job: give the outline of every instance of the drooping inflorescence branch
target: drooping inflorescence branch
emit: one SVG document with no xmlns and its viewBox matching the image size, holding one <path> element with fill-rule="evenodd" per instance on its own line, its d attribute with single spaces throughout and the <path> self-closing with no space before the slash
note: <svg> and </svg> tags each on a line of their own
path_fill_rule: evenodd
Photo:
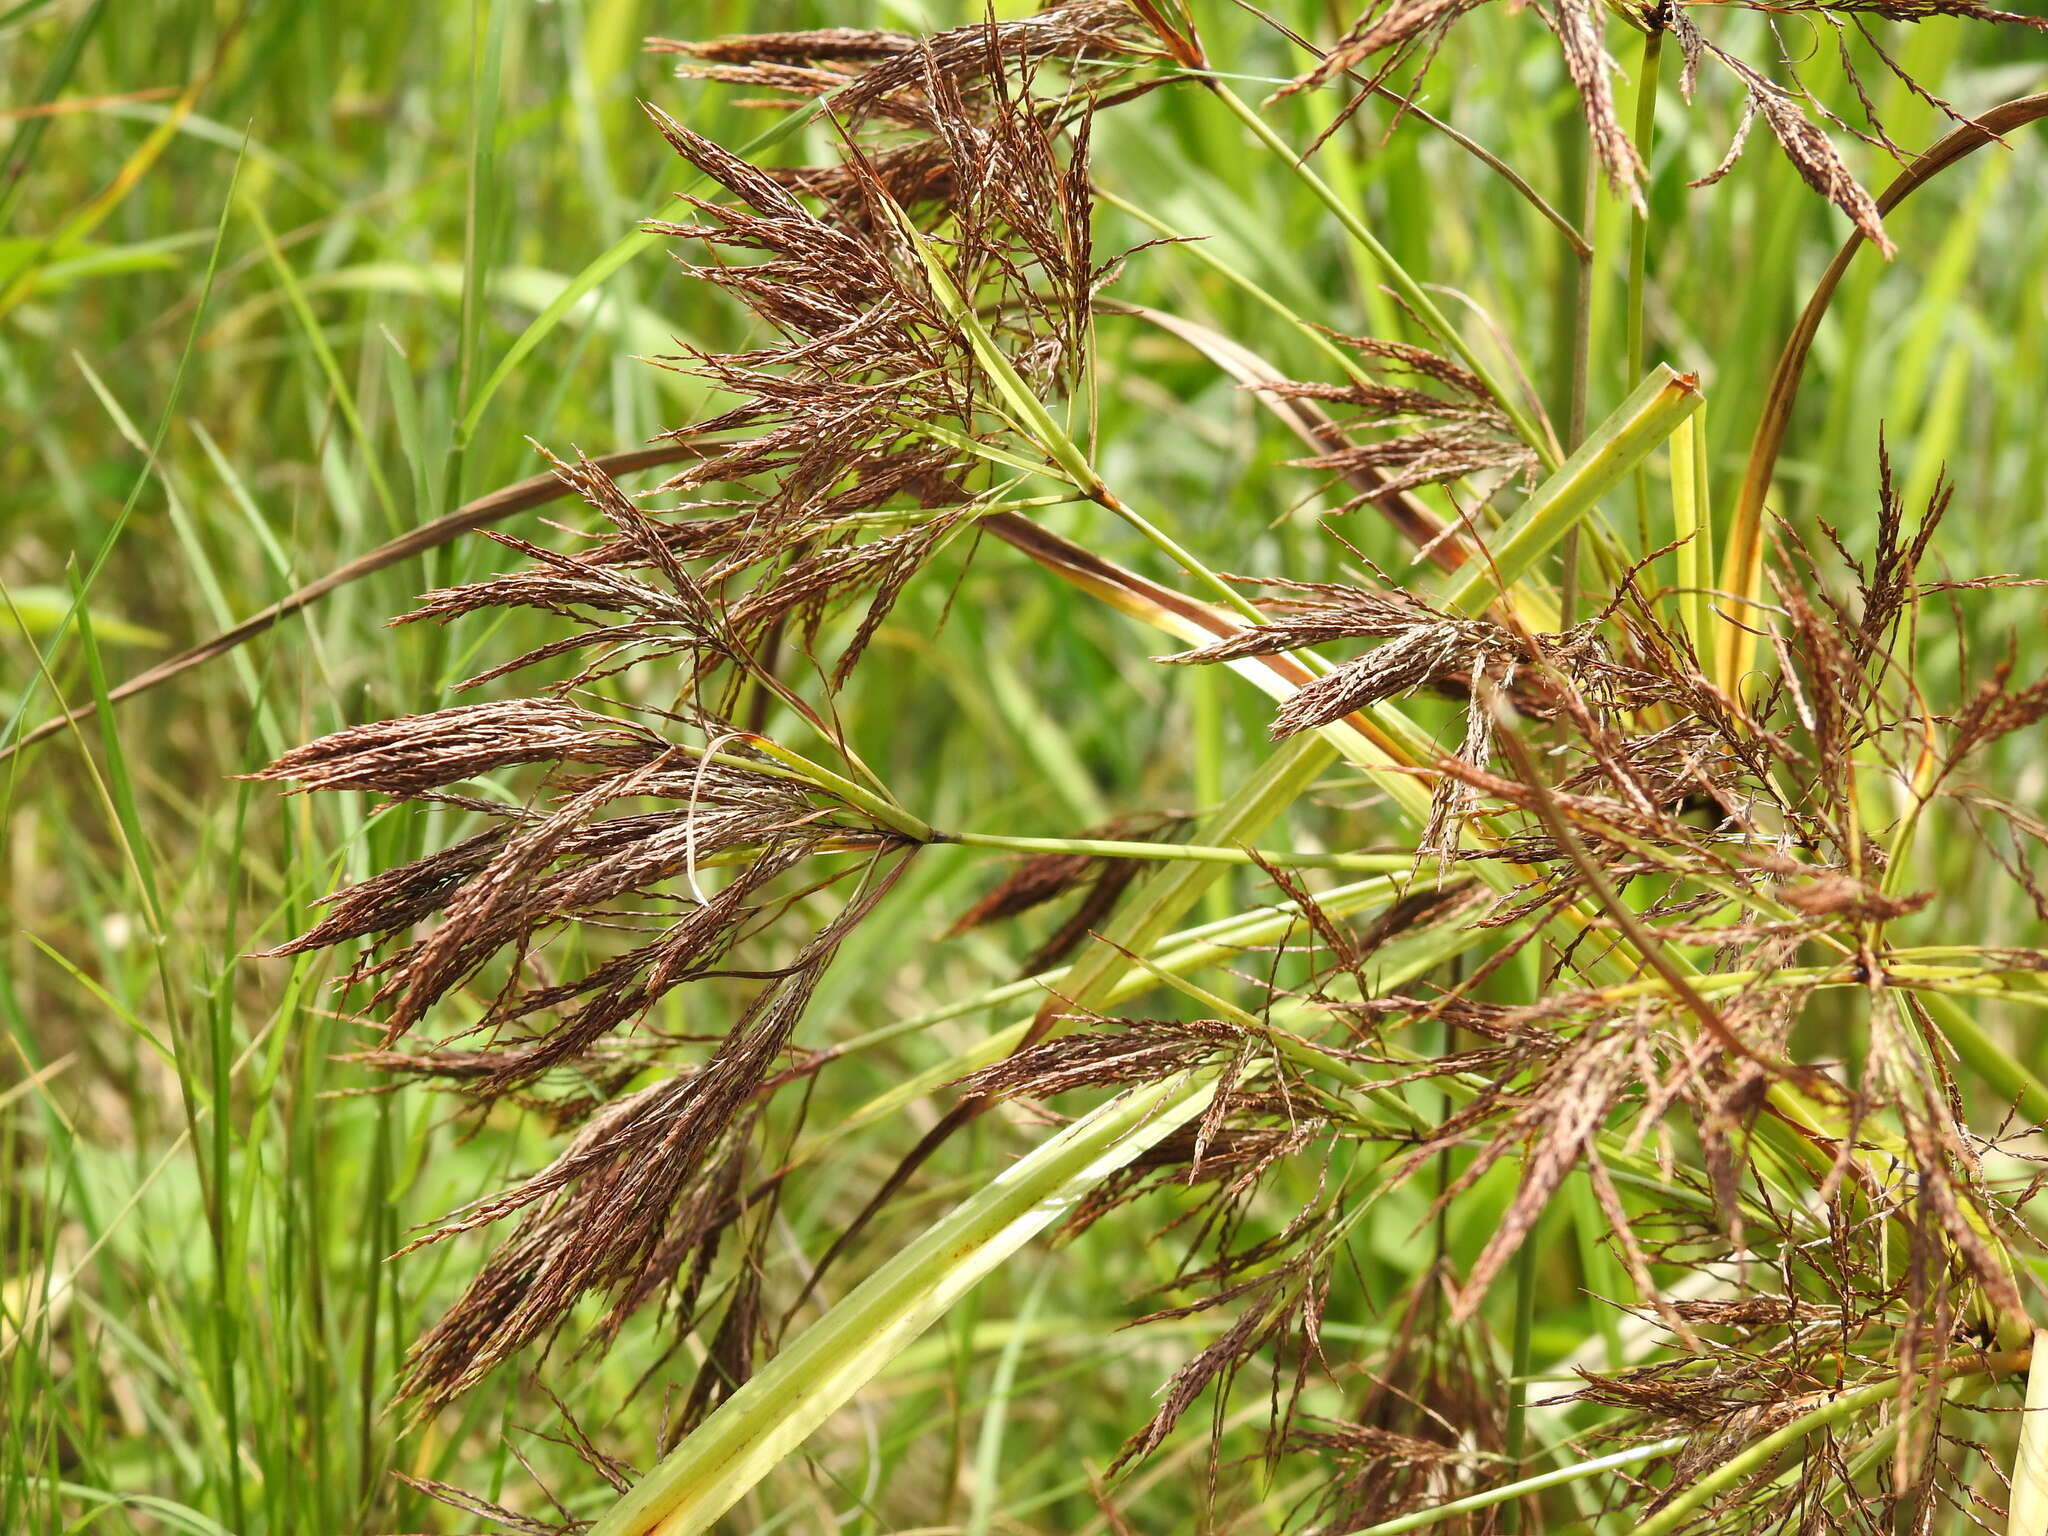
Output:
<svg viewBox="0 0 2048 1536">
<path fill-rule="evenodd" d="M 554 543 L 493 533 L 516 567 L 423 597 L 408 622 L 534 609 L 564 632 L 465 681 L 529 693 L 349 728 L 286 754 L 260 777 L 417 803 L 463 828 L 443 849 L 344 889 L 286 953 L 364 942 L 347 980 L 381 1028 L 373 1066 L 546 1112 L 574 1135 L 546 1167 L 454 1213 L 425 1242 L 503 1222 L 511 1231 L 411 1357 L 403 1388 L 429 1410 L 568 1330 L 599 1346 L 655 1304 L 700 1345 L 683 1427 L 723 1412 L 822 1277 L 771 1275 L 763 1257 L 780 1193 L 816 1144 L 767 1156 L 765 1125 L 840 1054 L 799 1039 L 823 971 L 922 850 L 943 843 L 1030 855 L 955 921 L 948 937 L 1073 903 L 1023 963 L 1035 1011 L 950 1075 L 957 1107 L 881 1187 L 904 1188 L 935 1138 L 996 1102 L 1057 1120 L 1063 1096 L 1201 1082 L 1200 1105 L 1070 1200 L 1064 1233 L 1161 1207 L 1180 1256 L 1155 1318 L 1227 1317 L 1173 1375 L 1116 1468 L 1158 1452 L 1193 1406 L 1262 1362 L 1273 1372 L 1267 1454 L 1316 1466 L 1311 1518 L 1332 1531 L 1444 1508 L 1526 1471 L 1528 1317 L 1506 1351 L 1489 1334 L 1544 1225 L 1567 1201 L 1633 1334 L 1551 1414 L 1664 1448 L 1661 1470 L 1623 1496 L 1668 1526 L 1702 1502 L 1713 1469 L 1799 1424 L 1833 1440 L 1792 1477 L 1805 1510 L 1873 1483 L 1868 1445 L 1892 1436 L 1901 1480 L 1939 1475 L 1948 1400 L 1903 1400 L 2026 1328 L 2021 1205 L 1968 1121 L 1957 1070 L 1983 1042 L 1938 1020 L 1962 996 L 2038 997 L 2042 955 L 1914 945 L 1913 837 L 1936 816 L 2003 831 L 1999 862 L 2047 913 L 2020 848 L 2048 832 L 1963 777 L 1997 741 L 2048 717 L 2048 693 L 2003 671 L 1937 710 L 1917 655 L 1928 558 L 1947 493 L 1910 521 L 1885 463 L 1874 554 L 1825 569 L 1791 528 L 1769 553 L 1768 674 L 1736 697 L 1701 659 L 1711 598 L 1655 586 L 1671 549 L 1620 554 L 1599 503 L 1698 409 L 1698 378 L 1661 369 L 1570 455 L 1433 304 L 1414 313 L 1433 346 L 1315 331 L 1342 378 L 1294 380 L 1241 357 L 1235 375 L 1314 433 L 1309 468 L 1358 491 L 1338 512 L 1429 491 L 1394 527 L 1456 551 L 1440 589 L 1389 577 L 1339 538 L 1346 580 L 1227 577 L 1202 559 L 1195 530 L 1146 517 L 1109 485 L 1093 437 L 1093 332 L 1119 263 L 1096 252 L 1092 114 L 1205 65 L 1188 8 L 1084 0 L 921 38 L 843 29 L 658 45 L 691 77 L 819 104 L 836 153 L 820 167 L 757 166 L 652 107 L 655 129 L 714 190 L 649 228 L 676 241 L 689 275 L 747 310 L 756 345 L 669 357 L 721 397 L 680 471 L 634 495 L 590 459 L 550 460 L 589 518 Z M 1219 809 L 1131 810 L 1065 838 L 937 831 L 869 767 L 839 712 L 881 627 L 920 576 L 957 565 L 987 530 L 1081 591 L 1182 638 L 1168 664 L 1238 669 L 1271 693 L 1277 749 Z M 1398 1194 L 1445 1221 L 1510 1165 L 1520 1176 L 1466 1265 L 1421 1264 L 1370 1360 L 1337 1358 L 1322 1333 L 1366 1213 Z M 1679 4 L 1626 12 L 1682 44 L 1687 79 L 1715 59 L 1807 178 L 1880 243 L 1884 232 L 1804 91 L 1727 52 Z M 1370 8 L 1289 88 L 1385 83 L 1485 4 L 1397 0 Z M 1617 115 L 1600 6 L 1539 6 L 1613 185 L 1634 196 L 1645 167 Z M 1337 846 L 1279 855 L 1261 832 L 1297 804 L 1334 746 L 1379 797 L 1318 816 Z M 1181 594 L 1031 520 L 1060 504 L 1115 516 L 1200 587 Z M 1281 895 L 1272 912 L 1168 933 L 1203 893 L 1190 867 L 1258 868 Z M 1598 602 L 1558 601 L 1555 548 L 1582 527 L 1604 539 Z M 1973 4 L 1800 5 L 1839 29 L 1863 15 L 2011 20 Z M 1720 1508 L 1761 1529 L 1775 1517 L 1758 1483 Z M 1339 899 L 1311 871 L 1377 872 Z M 1150 988 L 1178 1001 L 1123 1017 L 1122 1001 Z M 1814 1030 L 1855 1012 L 1856 1050 Z M 679 1030 L 681 987 L 712 1000 Z"/>
</svg>

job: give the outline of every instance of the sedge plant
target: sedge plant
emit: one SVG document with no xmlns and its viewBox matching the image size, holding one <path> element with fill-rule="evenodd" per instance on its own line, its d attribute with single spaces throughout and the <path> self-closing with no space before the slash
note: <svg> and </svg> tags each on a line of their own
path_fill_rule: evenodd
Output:
<svg viewBox="0 0 2048 1536">
<path fill-rule="evenodd" d="M 1918 186 L 2048 112 L 2040 97 L 1980 104 L 1883 192 L 1865 190 L 1839 141 L 1889 142 L 1863 76 L 1908 76 L 1886 29 L 1932 18 L 2026 33 L 2041 23 L 1967 0 L 1783 4 L 1829 46 L 1800 64 L 1763 50 L 1745 6 L 1378 4 L 1319 39 L 1265 17 L 1299 68 L 1255 101 L 1189 0 L 1074 0 L 921 36 L 837 28 L 655 43 L 697 90 L 739 89 L 787 116 L 744 153 L 649 105 L 690 190 L 643 230 L 751 319 L 744 342 L 658 358 L 714 405 L 642 450 L 550 458 L 552 473 L 399 540 L 393 560 L 558 495 L 582 509 L 556 536 L 488 528 L 501 570 L 431 590 L 402 620 L 479 636 L 459 704 L 350 725 L 278 755 L 256 778 L 412 809 L 426 846 L 343 887 L 276 957 L 346 949 L 345 1006 L 373 1030 L 363 1066 L 552 1137 L 552 1153 L 418 1236 L 395 1262 L 483 1233 L 490 1250 L 407 1352 L 396 1394 L 417 1425 L 451 1425 L 509 1369 L 552 1383 L 608 1351 L 646 1350 L 673 1389 L 653 1464 L 624 1470 L 585 1423 L 590 1482 L 558 1511 L 605 1536 L 709 1531 L 737 1507 L 770 1520 L 807 1443 L 1027 1251 L 1076 1252 L 1100 1231 L 1145 1232 L 1155 1266 L 1141 1320 L 1174 1354 L 1088 1490 L 1106 1529 L 1421 1530 L 1939 1530 L 2008 1505 L 2014 1531 L 2043 1529 L 2037 1326 L 2041 1083 L 1984 1021 L 2040 1012 L 2048 949 L 1954 941 L 1924 851 L 1947 840 L 2041 921 L 2040 818 L 1994 776 L 2048 708 L 2017 656 L 1970 649 L 1964 608 L 2018 579 L 1943 551 L 1957 489 L 1877 458 L 1861 525 L 1794 516 L 1778 477 L 1808 354 L 1845 271 L 1892 253 L 1884 216 Z M 953 803 L 897 750 L 924 726 L 846 710 L 873 672 L 920 664 L 885 641 L 906 594 L 1000 561 L 1004 600 L 1100 609 L 1132 669 L 1265 696 L 1257 734 L 1162 744 L 1164 781 L 1210 788 L 1053 823 Z M 1656 138 L 1685 102 L 1720 93 L 1739 104 L 1728 156 L 1780 154 L 1843 222 L 1844 248 L 1765 380 L 1672 347 L 1653 363 Z M 1417 268 L 1327 160 L 1377 111 L 1373 153 L 1424 135 L 1498 176 L 1569 249 L 1568 346 L 1541 385 L 1535 351 Z M 1300 192 L 1357 303 L 1313 312 L 1117 180 L 1118 111 L 1163 91 L 1189 94 L 1236 148 Z M 1281 515 L 1315 497 L 1303 538 L 1232 540 L 1131 473 L 1101 408 L 1159 348 L 1187 349 L 1300 441 L 1298 458 L 1238 466 Z M 1008 864 L 936 941 L 1029 929 L 1018 974 L 861 1033 L 816 1003 L 862 983 L 863 935 L 896 922 L 925 867 L 963 851 Z M 1451 28 L 1548 37 L 1571 89 L 1575 185 L 1558 186 L 1420 99 Z M 1118 293 L 1133 267 L 1192 262 L 1237 291 L 1260 327 L 1235 333 Z M 792 1253 L 785 1206 L 868 1135 L 890 1150 L 854 1173 L 820 1242 Z M 830 1087 L 850 1061 L 945 1029 L 939 1060 L 855 1105 Z M 1708 381 L 1767 394 L 1748 454 L 1714 455 Z M 1543 1335 L 1536 1295 L 1558 1271 L 1601 1324 L 1568 1348 Z M 1277 101 L 1327 98 L 1314 140 L 1275 127 Z M 483 1491 L 419 1484 L 463 1509 L 535 1529 Z M 1004 1348 L 1000 1399 L 1032 1397 L 1016 1334 Z M 502 655 L 489 638 L 522 611 L 551 627 Z M 1405 1246 L 1394 1291 L 1366 1283 L 1391 1230 Z M 1151 1467 L 1198 1465 L 1165 1515 Z M 976 1475 L 996 1476 L 1003 1423 L 989 1410 Z"/>
</svg>

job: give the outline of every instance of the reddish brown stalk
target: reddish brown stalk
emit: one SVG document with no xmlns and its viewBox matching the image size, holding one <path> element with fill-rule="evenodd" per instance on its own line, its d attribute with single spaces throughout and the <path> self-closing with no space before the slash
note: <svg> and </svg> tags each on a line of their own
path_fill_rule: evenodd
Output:
<svg viewBox="0 0 2048 1536">
<path fill-rule="evenodd" d="M 122 681 L 107 693 L 108 703 L 122 703 L 228 653 L 343 586 L 447 544 L 464 535 L 573 494 L 572 488 L 552 472 L 539 474 L 497 490 L 420 525 L 339 566 L 223 632 Z M 618 452 L 593 461 L 609 475 L 624 475 L 701 456 L 707 451 L 693 443 L 673 442 Z M 44 721 L 0 749 L 0 761 L 94 716 L 99 703 L 90 701 L 61 716 Z"/>
<path fill-rule="evenodd" d="M 1643 927 L 1607 880 L 1598 863 L 1587 852 L 1515 731 L 1498 732 L 1495 741 L 1512 761 L 1520 782 L 1530 790 L 1532 808 L 1608 916 L 1712 1038 L 1728 1051 L 1778 1076 L 1803 1075 L 1789 1064 L 1766 1059 L 1738 1035 L 1669 958 L 1660 942 Z"/>
<path fill-rule="evenodd" d="M 1868 243 L 1861 229 L 1845 241 L 1818 282 L 1776 363 L 1749 455 L 1721 578 L 1724 589 L 1745 597 L 1755 592 L 1762 559 L 1765 507 L 1813 343 L 1834 296 L 1854 257 Z M 2048 118 L 2048 92 L 2008 100 L 1956 128 L 1913 161 L 1875 200 L 1879 214 L 1889 213 L 1921 187 L 1986 145 L 2002 142 L 2004 135 Z"/>
</svg>

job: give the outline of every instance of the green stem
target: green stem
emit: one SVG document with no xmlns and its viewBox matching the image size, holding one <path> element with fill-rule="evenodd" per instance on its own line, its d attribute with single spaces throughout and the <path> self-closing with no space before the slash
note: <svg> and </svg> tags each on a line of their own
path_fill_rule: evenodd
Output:
<svg viewBox="0 0 2048 1536">
<path fill-rule="evenodd" d="M 1631 217 L 1627 303 L 1625 323 L 1625 346 L 1629 379 L 1639 378 L 1643 370 L 1647 259 L 1650 225 L 1646 199 L 1644 205 L 1633 209 Z M 1654 145 L 1655 120 L 1664 32 L 1654 25 L 1645 35 L 1636 104 L 1635 141 L 1639 157 L 1647 169 Z M 1639 467 L 1635 477 L 1638 553 L 1646 553 L 1652 548 L 1649 526 L 1649 489 L 1647 469 Z"/>
<path fill-rule="evenodd" d="M 1514 1302 L 1509 1397 L 1504 1435 L 1504 1450 L 1510 1465 L 1519 1468 L 1524 1461 L 1536 1282 L 1537 1233 L 1530 1232 L 1516 1251 L 1513 1270 Z M 1511 1503 L 1501 1516 L 1501 1530 L 1511 1536 L 1521 1530 L 1521 1507 Z"/>
<path fill-rule="evenodd" d="M 793 770 L 793 780 L 807 782 L 834 795 L 868 814 L 882 824 L 917 842 L 929 842 L 933 836 L 933 828 L 880 793 L 873 793 L 765 736 L 749 734 L 745 738 L 749 744 L 779 760 Z M 764 771 L 766 766 L 756 762 L 742 760 L 750 771 Z M 721 754 L 703 754 L 719 761 Z"/>
<path fill-rule="evenodd" d="M 2038 1532 L 2048 1527 L 2048 1432 L 2048 1371 L 2048 1351 L 2041 1348 L 2048 1333 L 2036 1332 L 2033 1338 L 2033 1358 L 2030 1363 L 2019 1442 L 2014 1464 L 2006 1530 L 2011 1533 Z"/>
<path fill-rule="evenodd" d="M 1081 494 L 1120 517 L 1231 610 L 1256 624 L 1263 618 L 1259 611 L 1234 588 L 1167 533 L 1121 502 L 1105 483 L 1085 451 L 1057 421 L 1012 364 L 981 321 L 972 304 L 922 234 L 899 209 L 892 209 L 902 232 L 922 260 L 935 297 L 964 334 L 978 362 L 1018 421 L 1021 432 L 1049 456 Z"/>
<path fill-rule="evenodd" d="M 1225 766 L 1227 758 L 1221 677 L 1211 668 L 1191 668 L 1188 689 L 1193 744 L 1192 759 L 1192 785 L 1196 803 L 1205 810 L 1222 803 L 1225 796 Z M 1212 920 L 1226 919 L 1231 913 L 1228 884 L 1220 881 L 1203 894 L 1202 908 Z"/>
<path fill-rule="evenodd" d="M 1265 620 L 1259 609 L 1170 535 L 1122 502 L 1098 478 L 1092 488 L 1092 499 L 1120 518 L 1202 584 L 1227 607 L 1255 625 Z"/>
<path fill-rule="evenodd" d="M 1662 1509 L 1634 1528 L 1633 1536 L 1665 1536 L 1681 1527 L 1700 1506 L 1770 1465 L 1779 1453 L 1796 1445 L 1816 1431 L 1888 1400 L 1899 1392 L 1900 1377 L 1894 1376 L 1837 1395 L 1817 1408 L 1736 1453 L 1673 1497 Z M 2015 1357 L 2002 1357 L 1956 1368 L 1956 1375 L 1975 1375 L 2019 1366 Z"/>
<path fill-rule="evenodd" d="M 1598 177 L 1574 116 L 1563 132 L 1561 154 L 1567 163 L 1567 183 L 1574 172 L 1583 186 L 1582 209 L 1588 240 L 1575 251 L 1569 304 L 1559 305 L 1568 325 L 1564 353 L 1564 391 L 1565 449 L 1575 452 L 1584 441 L 1588 424 L 1593 289 L 1596 255 Z M 1580 583 L 1580 532 L 1575 526 L 1566 535 L 1560 551 L 1560 625 L 1568 630 L 1576 621 Z"/>
<path fill-rule="evenodd" d="M 1671 447 L 1671 476 L 1677 586 L 1676 604 L 1683 632 L 1687 635 L 1702 674 L 1710 679 L 1718 676 L 1716 653 L 1718 630 L 1712 611 L 1710 589 L 1714 579 L 1712 508 L 1707 463 L 1707 439 L 1704 407 L 1673 436 Z"/>
<path fill-rule="evenodd" d="M 1387 1520 L 1355 1532 L 1353 1536 L 1391 1536 L 1437 1524 L 1463 1514 L 1471 1513 L 1613 1470 L 1674 1453 L 1687 1445 L 1689 1437 L 1679 1436 L 1636 1447 L 1588 1461 L 1578 1462 L 1552 1471 Z M 1640 1530 L 1636 1536 L 1647 1536 L 1647 1530 Z"/>
<path fill-rule="evenodd" d="M 1041 838 L 965 832 L 936 834 L 932 841 L 1027 853 L 1067 853 L 1109 858 L 1251 865 L 1262 862 L 1277 866 L 1395 874 L 1417 868 L 1414 854 L 1317 853 L 1120 840 Z"/>
</svg>

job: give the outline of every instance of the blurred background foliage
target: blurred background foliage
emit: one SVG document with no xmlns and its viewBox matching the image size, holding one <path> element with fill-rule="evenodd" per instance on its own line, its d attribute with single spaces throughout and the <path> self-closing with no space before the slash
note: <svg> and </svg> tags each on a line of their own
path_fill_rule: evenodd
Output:
<svg viewBox="0 0 2048 1536">
<path fill-rule="evenodd" d="M 764 125 L 720 89 L 678 84 L 642 38 L 857 24 L 924 30 L 974 18 L 974 5 L 873 0 L 480 0 L 442 5 L 29 0 L 0 9 L 0 620 L 0 716 L 31 725 L 459 502 L 539 470 L 532 446 L 609 452 L 701 414 L 699 386 L 640 358 L 744 339 L 737 312 L 650 247 L 622 265 L 507 370 L 521 332 L 684 180 L 637 101 L 734 145 Z M 452 1483 L 546 1519 L 601 1506 L 606 1489 L 561 1441 L 566 1413 L 624 1462 L 648 1465 L 693 1358 L 644 1321 L 602 1360 L 557 1347 L 546 1394 L 510 1372 L 422 1427 L 384 1412 L 401 1351 L 459 1288 L 483 1247 L 476 1235 L 388 1264 L 409 1230 L 546 1158 L 550 1135 L 509 1105 L 478 1125 L 427 1092 L 377 1093 L 321 969 L 244 958 L 302 927 L 314 898 L 434 842 L 433 819 L 260 794 L 233 777 L 339 724 L 439 707 L 456 679 L 546 632 L 543 619 L 385 630 L 417 591 L 504 567 L 504 551 L 475 538 L 350 586 L 231 657 L 0 767 L 7 826 L 0 858 L 0 1528 L 258 1532 L 473 1528 L 390 1475 Z M 1958 576 L 2043 569 L 2048 353 L 2048 152 L 2024 139 L 1941 180 L 1890 221 L 1899 258 L 1856 266 L 1823 333 L 1782 470 L 1778 506 L 1803 531 L 1828 521 L 1857 549 L 1875 511 L 1880 430 L 1913 506 L 1948 472 L 1960 496 L 1939 555 Z M 1118 810 L 1213 803 L 1231 750 L 1261 740 L 1266 706 L 1219 678 L 1150 666 L 1156 643 L 996 547 L 949 559 L 905 595 L 840 711 L 863 753 L 935 823 L 1070 835 Z M 1211 1318 L 1118 1335 L 1171 1270 L 1141 1210 L 996 1276 L 734 1515 L 733 1529 L 1109 1530 L 1092 1486 Z M 1684 103 L 1668 58 L 1650 197 L 1649 356 L 1702 375 L 1718 493 L 1731 494 L 1777 348 L 1846 227 L 1761 135 L 1725 180 L 1690 191 L 1722 158 L 1740 105 L 1716 80 Z M 1101 463 L 1222 569 L 1327 576 L 1341 553 L 1315 526 L 1333 499 L 1272 419 L 1198 354 L 1156 329 L 1113 317 L 1099 324 Z M 1322 148 L 1318 162 L 1407 265 L 1452 292 L 1474 335 L 1497 335 L 1552 402 L 1568 355 L 1573 260 L 1551 226 L 1453 144 L 1372 104 Z M 1403 319 L 1306 195 L 1200 90 L 1169 86 L 1097 124 L 1098 179 L 1337 332 L 1401 333 Z M 987 858 L 937 850 L 845 949 L 804 1025 L 808 1044 L 853 1037 L 1009 977 L 1039 929 L 934 941 L 994 878 Z M 1571 210 L 1584 200 L 1583 129 L 1554 45 L 1532 18 L 1498 10 L 1461 27 L 1427 74 L 1423 99 Z M 2048 38 L 1934 23 L 1885 33 L 1900 63 L 1964 111 L 2043 86 Z M 1255 341 L 1297 378 L 1320 361 L 1184 247 L 1137 254 L 1113 293 Z M 782 1209 L 791 1264 L 817 1253 L 946 1102 L 934 1094 L 810 1172 Z M 1360 1229 L 1356 1293 L 1332 1302 L 1328 1339 L 1371 1339 L 1426 1255 L 1422 1191 L 1404 1191 Z M 821 1079 L 814 1131 L 976 1037 L 972 1016 L 909 1034 Z M 1186 1529 L 1202 1501 L 1203 1436 L 1194 1425 L 1113 1495 L 1142 1530 Z M 1591 416 L 1621 400 L 1625 212 L 1599 195 Z M 1209 53 L 1255 98 L 1304 64 L 1280 36 L 1231 4 L 1200 0 Z M 1605 1326 L 1588 1257 L 1549 1248 L 1536 1352 L 1560 1359 Z M 2030 910 L 1987 903 L 1933 846 L 1931 926 L 1983 943 L 2041 941 Z M 985 1119 L 884 1220 L 911 1229 L 1027 1138 Z M 2042 644 L 2038 592 L 1985 593 L 1969 610 L 1980 650 Z M 1872 93 L 1901 146 L 1929 143 L 1945 126 L 1931 107 L 1879 73 Z M 1806 20 L 1740 15 L 1753 56 L 1833 50 Z M 1128 533 L 1070 507 L 1051 522 L 1161 576 Z M 1324 92 L 1267 109 L 1289 139 L 1306 144 L 1342 102 Z M 1245 1530 L 1283 1524 L 1294 1502 L 1285 1473 L 1240 1501 Z M 1310 36 L 1333 36 L 1342 7 L 1286 0 L 1277 13 Z M 668 1028 L 717 1029 L 717 990 L 663 1007 Z M 2043 763 L 2020 745 L 2006 792 L 2048 805 Z M 1344 529 L 1392 570 L 1407 557 L 1366 513 Z M 1484 1240 L 1483 1199 L 1447 1238 L 1454 1257 Z M 1105 207 L 1102 250 L 1151 233 Z M 1239 1406 L 1251 1447 L 1267 1405 L 1252 1391 Z M 1881 153 L 1854 149 L 1867 182 L 1889 179 Z M 90 624 L 59 636 L 78 590 Z M 1313 814 L 1274 841 L 1314 844 Z"/>
</svg>

